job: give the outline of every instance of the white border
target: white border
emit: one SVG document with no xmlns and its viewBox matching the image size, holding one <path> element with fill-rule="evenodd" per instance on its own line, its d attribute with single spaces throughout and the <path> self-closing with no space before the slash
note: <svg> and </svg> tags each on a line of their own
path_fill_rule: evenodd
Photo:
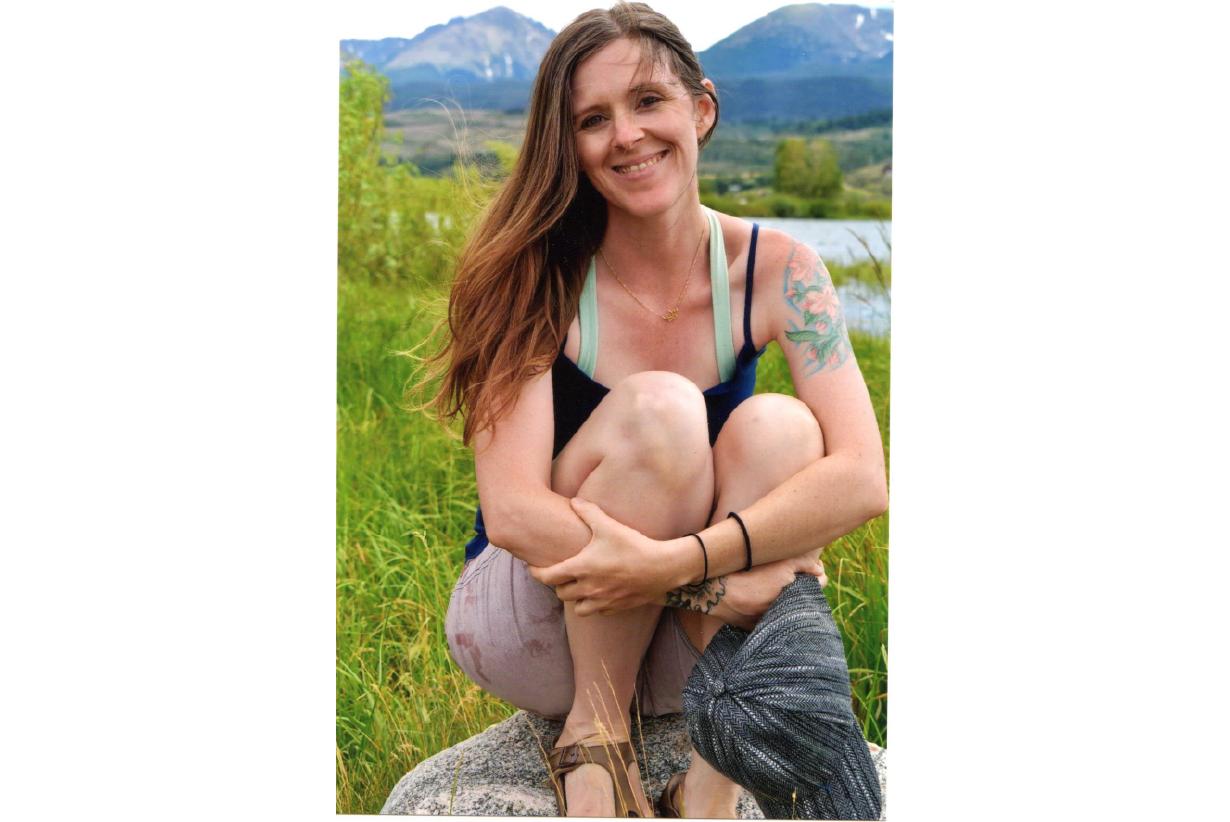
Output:
<svg viewBox="0 0 1230 822">
<path fill-rule="evenodd" d="M 893 818 L 1151 817 L 1212 810 L 1217 760 L 1204 751 L 1225 732 L 1221 639 L 1212 634 L 1226 570 L 1220 524 L 1226 463 L 1222 323 L 1227 294 L 1218 241 L 1224 232 L 1226 169 L 1219 144 L 1222 8 L 932 2 L 903 4 L 897 16 L 895 196 L 891 792 Z M 13 16 L 6 68 L 5 472 L 10 531 L 5 597 L 16 809 L 121 812 L 132 817 L 333 817 L 333 418 L 336 66 L 337 16 L 289 3 L 199 6 L 123 3 L 45 6 Z"/>
</svg>

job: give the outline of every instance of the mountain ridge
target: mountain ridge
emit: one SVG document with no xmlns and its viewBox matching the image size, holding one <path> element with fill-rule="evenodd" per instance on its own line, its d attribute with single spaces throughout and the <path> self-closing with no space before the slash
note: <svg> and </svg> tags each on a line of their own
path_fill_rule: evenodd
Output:
<svg viewBox="0 0 1230 822">
<path fill-rule="evenodd" d="M 778 8 L 735 31 L 698 55 L 706 74 L 717 84 L 723 105 L 722 117 L 733 121 L 794 116 L 801 111 L 818 118 L 847 116 L 892 106 L 893 10 L 850 4 L 802 3 Z M 512 111 L 524 109 L 542 56 L 557 32 L 504 5 L 483 12 L 428 27 L 414 37 L 341 41 L 342 52 L 372 65 L 388 77 L 399 108 L 412 107 L 426 98 L 451 99 L 463 108 L 482 108 Z"/>
<path fill-rule="evenodd" d="M 446 23 L 431 26 L 412 38 L 386 38 L 379 40 L 341 40 L 342 51 L 369 62 L 388 76 L 392 83 L 415 81 L 488 82 L 495 80 L 530 80 L 536 75 L 539 62 L 556 33 L 542 24 L 505 6 L 498 6 L 468 17 L 458 16 Z"/>
<path fill-rule="evenodd" d="M 893 46 L 893 11 L 851 4 L 808 3 L 786 6 L 772 11 L 737 30 L 698 55 L 706 72 L 716 78 L 762 76 L 788 74 L 798 76 L 884 76 L 885 57 L 890 77 Z"/>
</svg>

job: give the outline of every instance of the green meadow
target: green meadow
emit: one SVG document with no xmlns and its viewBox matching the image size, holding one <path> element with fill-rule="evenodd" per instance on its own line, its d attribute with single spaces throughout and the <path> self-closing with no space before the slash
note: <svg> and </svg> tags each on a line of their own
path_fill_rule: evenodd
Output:
<svg viewBox="0 0 1230 822">
<path fill-rule="evenodd" d="M 444 635 L 444 619 L 452 586 L 459 575 L 477 501 L 471 452 L 427 415 L 407 410 L 404 392 L 416 369 L 416 360 L 401 353 L 419 344 L 442 315 L 453 261 L 492 182 L 467 172 L 436 178 L 419 177 L 409 165 L 388 163 L 380 147 L 386 136 L 380 107 L 387 89 L 382 79 L 357 68 L 343 80 L 340 111 L 337 358 L 336 681 L 336 810 L 340 813 L 376 813 L 399 778 L 424 759 L 511 715 L 515 709 L 478 689 L 451 661 Z M 826 548 L 822 557 L 830 579 L 826 592 L 846 644 L 856 712 L 870 741 L 887 746 L 887 621 L 888 517 L 887 513 Z M 890 339 L 852 334 L 854 348 L 870 390 L 888 454 Z M 760 362 L 756 391 L 793 393 L 782 351 L 772 344 Z M 832 270 L 835 280 L 883 281 L 890 275 L 870 264 Z"/>
</svg>

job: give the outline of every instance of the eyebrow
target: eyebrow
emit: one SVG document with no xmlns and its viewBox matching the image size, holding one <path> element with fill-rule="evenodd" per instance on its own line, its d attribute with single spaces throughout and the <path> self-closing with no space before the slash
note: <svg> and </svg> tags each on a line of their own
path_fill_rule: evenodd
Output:
<svg viewBox="0 0 1230 822">
<path fill-rule="evenodd" d="M 647 91 L 664 91 L 669 84 L 661 81 L 652 81 L 638 84 L 629 88 L 627 92 L 629 97 Z M 574 110 L 572 117 L 580 117 L 592 111 L 602 107 L 602 103 L 593 103 L 582 109 Z"/>
</svg>

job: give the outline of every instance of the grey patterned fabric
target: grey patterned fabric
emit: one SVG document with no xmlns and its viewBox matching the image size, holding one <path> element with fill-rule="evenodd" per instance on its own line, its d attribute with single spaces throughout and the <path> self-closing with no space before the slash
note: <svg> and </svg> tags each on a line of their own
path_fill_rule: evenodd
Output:
<svg viewBox="0 0 1230 822">
<path fill-rule="evenodd" d="M 816 577 L 801 573 L 782 591 L 751 633 L 727 625 L 718 632 L 694 668 L 682 695 L 685 718 L 693 746 L 708 763 L 753 794 L 767 818 L 838 819 L 880 819 L 881 803 L 878 778 L 866 744 L 852 711 L 848 670 L 841 638 Z"/>
</svg>

